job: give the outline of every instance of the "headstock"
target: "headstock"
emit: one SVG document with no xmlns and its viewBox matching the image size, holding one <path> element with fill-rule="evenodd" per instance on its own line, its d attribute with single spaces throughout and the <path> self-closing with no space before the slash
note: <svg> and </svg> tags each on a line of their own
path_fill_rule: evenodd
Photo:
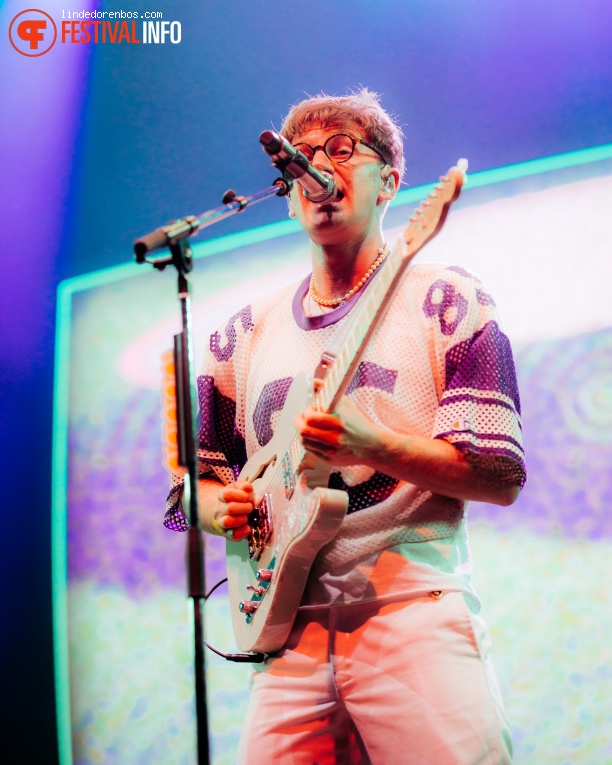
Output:
<svg viewBox="0 0 612 765">
<path fill-rule="evenodd" d="M 459 159 L 456 166 L 452 167 L 441 179 L 434 189 L 422 203 L 410 219 L 410 223 L 404 234 L 404 240 L 407 245 L 402 256 L 412 258 L 423 245 L 437 234 L 442 227 L 450 207 L 459 196 L 465 180 L 468 164 L 467 159 Z"/>
</svg>

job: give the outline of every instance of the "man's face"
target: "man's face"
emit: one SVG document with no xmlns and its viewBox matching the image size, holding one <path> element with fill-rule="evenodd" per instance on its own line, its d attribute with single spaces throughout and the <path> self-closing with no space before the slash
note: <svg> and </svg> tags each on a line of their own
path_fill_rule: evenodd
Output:
<svg viewBox="0 0 612 765">
<path fill-rule="evenodd" d="M 302 227 L 313 242 L 320 245 L 340 244 L 361 240 L 370 230 L 379 228 L 382 209 L 380 194 L 383 183 L 381 172 L 384 166 L 383 160 L 370 148 L 357 143 L 352 156 L 348 161 L 340 163 L 334 162 L 320 148 L 311 163 L 317 169 L 330 175 L 337 185 L 337 197 L 332 201 L 313 203 L 305 197 L 300 186 L 295 184 L 290 196 L 291 206 Z M 326 127 L 313 125 L 292 140 L 293 145 L 308 144 L 312 147 L 323 146 L 329 137 L 338 133 L 344 133 L 356 139 L 366 139 L 360 129 L 350 123 L 342 126 Z"/>
</svg>

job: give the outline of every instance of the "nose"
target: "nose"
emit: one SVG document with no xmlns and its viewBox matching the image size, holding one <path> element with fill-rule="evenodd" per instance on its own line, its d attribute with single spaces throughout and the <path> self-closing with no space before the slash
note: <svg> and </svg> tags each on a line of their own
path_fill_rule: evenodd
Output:
<svg viewBox="0 0 612 765">
<path fill-rule="evenodd" d="M 322 147 L 317 147 L 313 158 L 310 164 L 318 170 L 324 171 L 332 175 L 334 171 L 334 166 L 332 162 L 326 154 Z"/>
</svg>

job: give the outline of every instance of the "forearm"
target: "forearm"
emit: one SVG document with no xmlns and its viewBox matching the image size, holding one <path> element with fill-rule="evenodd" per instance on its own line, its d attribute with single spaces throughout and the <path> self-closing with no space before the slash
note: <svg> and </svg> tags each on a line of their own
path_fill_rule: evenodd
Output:
<svg viewBox="0 0 612 765">
<path fill-rule="evenodd" d="M 380 446 L 365 461 L 367 465 L 378 471 L 436 493 L 464 500 L 482 501 L 502 505 L 510 505 L 517 497 L 520 490 L 518 486 L 508 485 L 499 480 L 499 474 L 472 465 L 457 448 L 445 440 L 406 435 L 380 429 L 379 434 Z"/>
<path fill-rule="evenodd" d="M 310 408 L 296 419 L 296 426 L 306 448 L 316 456 L 334 466 L 348 466 L 354 464 L 363 464 L 378 471 L 436 493 L 459 499 L 481 501 L 502 505 L 510 505 L 518 496 L 519 488 L 503 478 L 501 472 L 476 460 L 469 460 L 455 447 L 445 440 L 398 433 L 375 424 L 345 399 L 341 399 L 334 414 L 321 413 Z"/>
</svg>

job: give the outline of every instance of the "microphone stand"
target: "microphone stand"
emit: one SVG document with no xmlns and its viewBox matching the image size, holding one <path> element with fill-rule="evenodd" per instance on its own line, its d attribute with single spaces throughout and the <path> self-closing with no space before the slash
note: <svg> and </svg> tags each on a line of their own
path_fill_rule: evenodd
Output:
<svg viewBox="0 0 612 765">
<path fill-rule="evenodd" d="M 164 247 L 170 247 L 189 236 L 197 233 L 202 229 L 219 222 L 243 210 L 250 204 L 255 204 L 273 196 L 286 196 L 291 190 L 293 183 L 293 179 L 288 177 L 281 177 L 276 179 L 271 187 L 255 193 L 248 197 L 239 196 L 231 189 L 226 192 L 223 197 L 223 206 L 204 212 L 198 217 L 190 215 L 172 222 L 165 226 L 161 227 L 137 240 L 134 245 L 135 259 L 137 263 L 147 262 L 160 270 L 164 269 L 168 264 L 174 264 L 172 252 L 170 256 L 157 256 L 153 258 L 147 257 L 148 253 Z"/>
<path fill-rule="evenodd" d="M 177 404 L 178 462 L 188 470 L 184 485 L 183 508 L 187 509 L 189 524 L 186 548 L 188 595 L 193 600 L 194 616 L 194 648 L 197 748 L 198 765 L 210 765 L 204 653 L 204 635 L 203 602 L 205 598 L 204 542 L 199 521 L 197 488 L 198 474 L 196 447 L 196 396 L 193 359 L 190 288 L 188 274 L 193 268 L 192 253 L 188 236 L 243 210 L 250 204 L 255 204 L 274 195 L 285 196 L 291 190 L 293 179 L 280 177 L 271 187 L 247 197 L 238 196 L 230 189 L 223 197 L 224 206 L 205 212 L 198 217 L 187 216 L 142 237 L 134 245 L 135 258 L 138 263 L 147 262 L 160 271 L 173 264 L 178 273 L 178 297 L 181 305 L 182 331 L 174 337 L 174 360 Z M 150 256 L 153 251 L 168 246 L 169 253 Z M 261 657 L 254 654 L 252 659 L 261 661 Z M 242 660 L 249 660 L 248 655 L 242 655 Z"/>
</svg>

